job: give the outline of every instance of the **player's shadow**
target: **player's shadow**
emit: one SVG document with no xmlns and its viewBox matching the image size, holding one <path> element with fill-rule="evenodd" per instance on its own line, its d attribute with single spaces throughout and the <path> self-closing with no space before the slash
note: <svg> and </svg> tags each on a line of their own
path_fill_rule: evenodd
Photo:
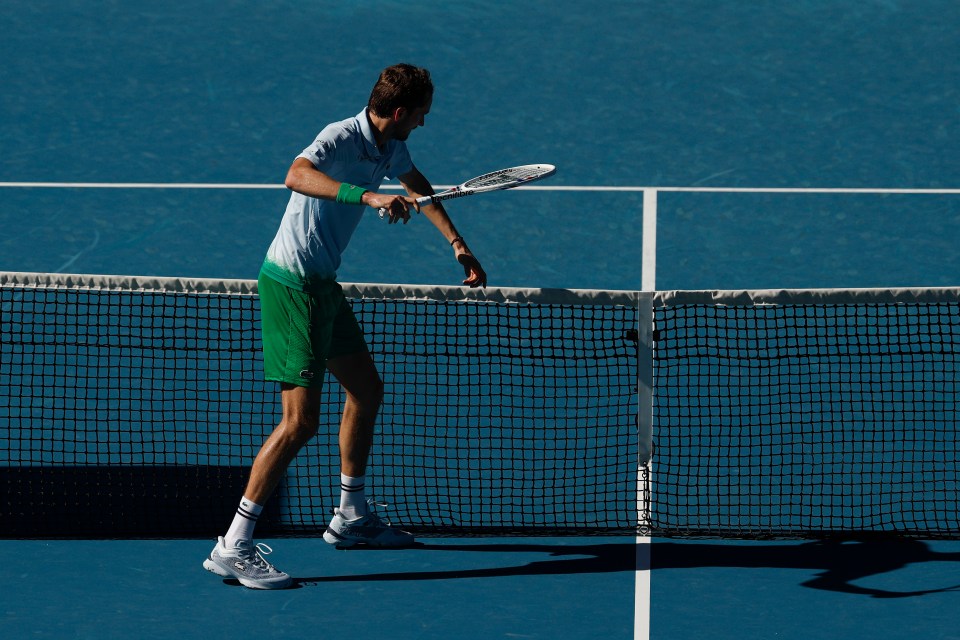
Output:
<svg viewBox="0 0 960 640">
<path fill-rule="evenodd" d="M 673 569 L 714 568 L 750 568 L 807 569 L 816 575 L 802 583 L 803 587 L 882 598 L 914 597 L 949 591 L 960 591 L 960 585 L 932 585 L 927 589 L 898 591 L 859 586 L 855 582 L 870 577 L 893 572 L 912 564 L 928 562 L 960 561 L 960 552 L 946 553 L 933 551 L 924 541 L 903 539 L 813 541 L 806 543 L 772 543 L 728 542 L 722 543 L 656 541 L 650 548 L 650 568 L 655 572 Z M 305 577 L 296 580 L 298 586 L 336 582 L 412 581 L 625 572 L 635 571 L 644 557 L 633 540 L 620 542 L 589 544 L 562 544 L 509 542 L 499 543 L 418 544 L 415 549 L 431 551 L 507 554 L 528 553 L 548 557 L 527 563 L 508 566 L 469 568 L 462 562 L 456 569 L 373 573 L 352 575 Z"/>
<path fill-rule="evenodd" d="M 527 553 L 546 556 L 550 558 L 517 565 L 477 568 L 466 568 L 463 562 L 455 561 L 458 568 L 420 571 L 311 577 L 296 579 L 302 585 L 325 582 L 406 581 L 461 579 L 459 578 L 493 578 L 497 577 L 557 575 L 634 571 L 636 566 L 636 545 L 631 538 L 622 542 L 580 545 L 510 542 L 486 544 L 482 543 L 434 544 L 418 542 L 410 551 L 421 550 L 433 552 L 456 552 L 510 554 Z M 347 552 L 379 553 L 376 549 L 357 547 Z"/>
<path fill-rule="evenodd" d="M 960 552 L 943 553 L 932 550 L 926 542 L 912 539 L 870 538 L 866 539 L 835 539 L 809 542 L 801 544 L 752 544 L 745 542 L 730 544 L 687 544 L 664 542 L 654 544 L 651 564 L 653 570 L 677 568 L 722 567 L 805 569 L 815 573 L 814 577 L 801 583 L 803 587 L 882 598 L 913 597 L 948 591 L 960 591 L 960 583 L 947 586 L 940 584 L 917 590 L 894 590 L 862 586 L 854 583 L 870 577 L 892 573 L 909 565 L 930 562 L 960 562 Z M 931 574 L 931 580 L 936 581 L 938 576 Z"/>
</svg>

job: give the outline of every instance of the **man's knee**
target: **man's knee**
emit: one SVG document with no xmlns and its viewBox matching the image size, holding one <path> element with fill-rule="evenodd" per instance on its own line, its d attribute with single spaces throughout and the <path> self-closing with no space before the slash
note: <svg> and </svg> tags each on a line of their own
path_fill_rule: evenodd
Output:
<svg viewBox="0 0 960 640">
<path fill-rule="evenodd" d="M 374 371 L 370 374 L 365 382 L 362 386 L 355 390 L 354 397 L 357 402 L 365 409 L 371 411 L 377 411 L 383 402 L 384 392 L 384 383 L 379 374 Z"/>
<path fill-rule="evenodd" d="M 377 412 L 382 402 L 384 394 L 384 384 L 369 354 L 364 352 L 343 357 L 328 361 L 328 368 L 335 376 L 347 394 L 350 402 L 360 406 L 363 410 Z"/>
<path fill-rule="evenodd" d="M 318 430 L 320 415 L 320 405 L 317 392 L 305 388 L 289 386 L 284 389 L 282 394 L 283 414 L 283 425 L 289 437 L 302 443 L 314 436 Z"/>
</svg>

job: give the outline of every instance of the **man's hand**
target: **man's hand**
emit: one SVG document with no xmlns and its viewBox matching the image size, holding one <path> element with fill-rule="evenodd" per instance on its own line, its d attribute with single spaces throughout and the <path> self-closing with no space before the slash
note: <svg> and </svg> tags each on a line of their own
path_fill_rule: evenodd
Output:
<svg viewBox="0 0 960 640">
<path fill-rule="evenodd" d="M 487 276 L 479 262 L 468 250 L 458 250 L 456 257 L 458 261 L 463 267 L 466 278 L 463 280 L 463 284 L 472 288 L 479 287 L 485 288 L 487 284 Z"/>
<path fill-rule="evenodd" d="M 410 220 L 410 210 L 412 209 L 419 212 L 419 206 L 413 198 L 396 195 L 392 195 L 380 194 L 367 191 L 363 196 L 363 200 L 366 205 L 376 209 L 382 209 L 386 210 L 390 225 L 402 220 L 405 225 Z"/>
</svg>

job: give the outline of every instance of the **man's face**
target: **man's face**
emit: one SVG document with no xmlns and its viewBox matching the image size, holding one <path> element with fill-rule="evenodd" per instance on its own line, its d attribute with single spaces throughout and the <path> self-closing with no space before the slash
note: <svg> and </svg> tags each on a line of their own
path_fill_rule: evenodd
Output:
<svg viewBox="0 0 960 640">
<path fill-rule="evenodd" d="M 425 116 L 429 113 L 432 103 L 432 97 L 425 105 L 412 110 L 405 110 L 402 115 L 397 121 L 394 138 L 402 141 L 406 141 L 412 131 L 418 127 L 425 125 Z"/>
</svg>

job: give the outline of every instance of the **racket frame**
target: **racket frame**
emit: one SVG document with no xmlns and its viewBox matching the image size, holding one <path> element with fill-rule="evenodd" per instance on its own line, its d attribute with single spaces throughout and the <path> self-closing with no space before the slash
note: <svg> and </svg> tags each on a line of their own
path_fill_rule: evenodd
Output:
<svg viewBox="0 0 960 640">
<path fill-rule="evenodd" d="M 416 198 L 417 206 L 422 207 L 446 200 L 463 197 L 475 194 L 515 188 L 525 184 L 546 178 L 556 173 L 556 166 L 549 164 L 528 164 L 502 169 L 477 176 L 445 191 Z M 524 169 L 537 170 L 528 176 L 506 182 L 484 186 L 473 187 L 469 185 L 489 178 Z M 379 214 L 382 219 L 387 213 L 386 208 L 380 208 Z"/>
</svg>

